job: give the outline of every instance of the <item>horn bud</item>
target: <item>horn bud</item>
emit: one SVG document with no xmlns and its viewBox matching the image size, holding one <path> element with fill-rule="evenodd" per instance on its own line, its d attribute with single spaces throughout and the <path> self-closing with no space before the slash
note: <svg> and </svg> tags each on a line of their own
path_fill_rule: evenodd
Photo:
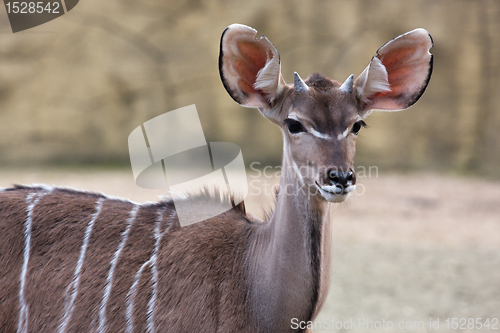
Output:
<svg viewBox="0 0 500 333">
<path fill-rule="evenodd" d="M 344 92 L 347 93 L 352 93 L 353 87 L 354 76 L 352 73 L 341 86 L 339 89 Z"/>
<path fill-rule="evenodd" d="M 305 92 L 309 90 L 309 88 L 305 82 L 302 79 L 297 72 L 294 72 L 294 90 L 297 91 L 301 92 Z"/>
</svg>

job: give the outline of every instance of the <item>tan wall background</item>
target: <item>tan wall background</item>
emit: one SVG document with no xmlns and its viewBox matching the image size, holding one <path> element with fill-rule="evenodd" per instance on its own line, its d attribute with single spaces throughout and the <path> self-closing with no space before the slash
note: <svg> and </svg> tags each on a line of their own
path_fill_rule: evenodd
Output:
<svg viewBox="0 0 500 333">
<path fill-rule="evenodd" d="M 379 47 L 391 38 L 417 27 L 427 28 L 434 38 L 434 73 L 427 91 L 419 102 L 409 111 L 393 114 L 373 114 L 367 121 L 370 127 L 363 131 L 358 142 L 357 164 L 376 165 L 402 170 L 411 169 L 440 170 L 500 177 L 500 45 L 500 2 L 495 0 L 429 0 L 271 1 L 182 1 L 82 0 L 72 11 L 58 19 L 30 30 L 12 34 L 5 10 L 0 9 L 0 165 L 17 165 L 111 163 L 128 164 L 127 136 L 135 127 L 154 116 L 187 105 L 196 103 L 208 141 L 231 141 L 241 146 L 247 164 L 256 161 L 279 163 L 281 152 L 280 132 L 254 110 L 244 109 L 236 105 L 226 93 L 220 81 L 217 66 L 219 36 L 227 25 L 237 22 L 247 24 L 269 37 L 281 54 L 283 75 L 289 83 L 295 70 L 305 77 L 314 72 L 321 72 L 337 80 L 344 80 L 350 73 L 359 74 Z"/>
</svg>

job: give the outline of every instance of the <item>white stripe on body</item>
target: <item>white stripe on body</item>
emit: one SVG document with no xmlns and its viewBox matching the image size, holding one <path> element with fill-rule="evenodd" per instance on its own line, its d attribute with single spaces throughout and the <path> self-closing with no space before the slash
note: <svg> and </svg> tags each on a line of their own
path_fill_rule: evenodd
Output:
<svg viewBox="0 0 500 333">
<path fill-rule="evenodd" d="M 154 236 L 156 240 L 152 255 L 140 268 L 135 274 L 132 286 L 127 294 L 127 309 L 126 313 L 127 327 L 127 333 L 133 333 L 134 327 L 134 322 L 133 313 L 135 300 L 137 293 L 137 287 L 143 271 L 147 266 L 151 266 L 152 278 L 151 276 L 152 288 L 152 294 L 148 303 L 147 318 L 147 328 L 149 333 L 155 333 L 154 320 L 155 306 L 157 295 L 158 272 L 157 265 L 158 253 L 160 246 L 162 237 L 167 233 L 173 223 L 174 222 L 168 223 L 163 232 L 161 232 L 161 224 L 163 220 L 164 210 L 159 210 L 157 214 L 158 214 L 155 224 Z M 175 213 L 175 209 L 171 211 Z"/>
<path fill-rule="evenodd" d="M 110 264 L 110 270 L 109 270 L 101 304 L 99 314 L 99 322 L 98 331 L 101 333 L 105 333 L 107 330 L 107 317 L 106 319 L 107 304 L 111 293 L 115 270 L 121 253 L 127 241 L 133 223 L 136 217 L 138 211 L 140 207 L 139 205 L 135 205 L 133 209 L 129 212 L 129 217 L 126 222 L 126 228 L 122 234 L 120 243 L 116 251 Z"/>
<path fill-rule="evenodd" d="M 26 218 L 24 234 L 25 238 L 25 243 L 23 255 L 23 264 L 20 277 L 20 285 L 19 296 L 20 308 L 17 332 L 20 333 L 28 333 L 28 325 L 29 309 L 24 296 L 24 292 L 30 254 L 31 239 L 32 219 L 32 215 L 35 207 L 41 198 L 51 191 L 45 191 L 40 193 L 38 192 L 28 194 L 24 202 L 29 205 L 27 208 L 27 218 Z"/>
<path fill-rule="evenodd" d="M 71 290 L 70 299 L 67 303 L 68 294 L 66 294 L 65 299 L 65 305 L 64 312 L 61 323 L 59 327 L 59 333 L 65 333 L 74 309 L 74 305 L 78 292 L 81 271 L 85 257 L 86 252 L 93 227 L 93 226 L 99 215 L 101 211 L 104 200 L 104 198 L 100 198 L 96 203 L 95 212 L 92 216 L 90 221 L 86 229 L 83 242 L 73 278 L 73 280 L 68 287 L 67 292 Z"/>
<path fill-rule="evenodd" d="M 161 229 L 161 224 L 163 220 L 164 210 L 159 210 L 157 214 L 158 214 L 155 227 L 155 239 L 156 239 L 154 251 L 151 257 L 151 263 L 152 265 L 151 270 L 152 274 L 151 278 L 152 284 L 152 295 L 148 304 L 147 318 L 148 328 L 149 333 L 155 333 L 154 320 L 155 309 L 157 294 L 158 275 L 159 275 L 157 264 L 158 254 L 162 238 L 165 233 L 167 233 L 170 227 L 173 223 L 168 224 L 163 232 L 164 233 L 160 233 Z"/>
</svg>

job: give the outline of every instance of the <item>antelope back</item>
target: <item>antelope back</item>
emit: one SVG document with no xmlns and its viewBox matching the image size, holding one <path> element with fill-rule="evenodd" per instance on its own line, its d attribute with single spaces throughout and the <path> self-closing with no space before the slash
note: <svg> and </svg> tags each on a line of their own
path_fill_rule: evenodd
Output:
<svg viewBox="0 0 500 333">
<path fill-rule="evenodd" d="M 210 220 L 181 228 L 171 201 L 140 205 L 132 202 L 110 198 L 100 194 L 57 188 L 20 186 L 0 191 L 0 331 L 6 332 L 155 332 L 160 328 L 178 332 L 214 332 L 223 325 L 229 325 L 226 331 L 233 331 L 233 327 L 240 327 L 243 333 L 248 325 L 245 306 L 243 255 L 249 223 L 241 209 L 233 209 L 220 216 L 217 224 Z"/>
</svg>

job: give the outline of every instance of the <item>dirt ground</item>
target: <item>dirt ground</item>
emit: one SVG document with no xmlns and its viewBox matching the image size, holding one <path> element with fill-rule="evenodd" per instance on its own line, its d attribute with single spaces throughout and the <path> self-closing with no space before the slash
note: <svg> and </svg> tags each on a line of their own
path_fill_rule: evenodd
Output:
<svg viewBox="0 0 500 333">
<path fill-rule="evenodd" d="M 318 318 L 315 332 L 352 331 L 406 332 L 457 331 L 498 332 L 500 315 L 500 183 L 486 180 L 429 174 L 382 174 L 375 177 L 359 179 L 358 191 L 347 202 L 336 206 L 333 215 L 334 249 L 332 283 L 328 300 Z M 33 170 L 4 170 L 0 172 L 0 187 L 7 187 L 14 183 L 26 184 L 45 183 L 98 191 L 140 202 L 156 200 L 164 191 L 137 188 L 129 170 Z M 277 178 L 267 178 L 249 174 L 250 193 L 246 201 L 249 212 L 262 216 L 260 206 L 268 207 L 273 206 L 263 192 L 272 193 L 270 187 L 278 182 Z M 491 324 L 480 328 L 478 323 Z"/>
</svg>

